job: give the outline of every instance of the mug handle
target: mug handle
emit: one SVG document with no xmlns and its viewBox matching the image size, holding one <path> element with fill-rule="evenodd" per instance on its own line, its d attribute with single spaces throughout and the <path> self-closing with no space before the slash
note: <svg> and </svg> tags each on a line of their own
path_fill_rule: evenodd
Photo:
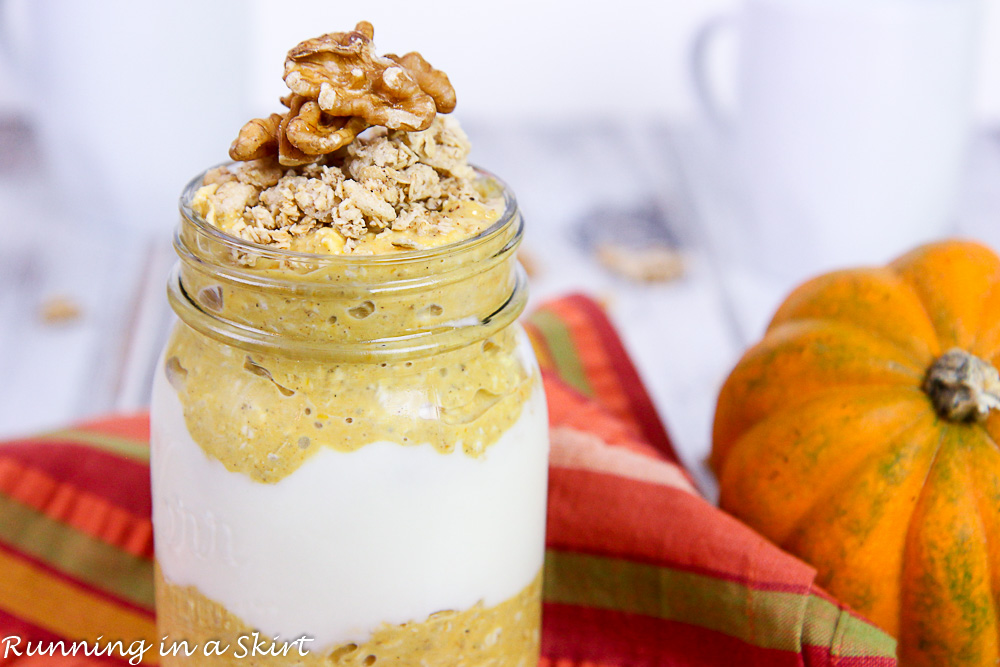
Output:
<svg viewBox="0 0 1000 667">
<path fill-rule="evenodd" d="M 0 0 L 0 58 L 4 58 L 8 64 L 14 61 L 16 56 L 11 45 L 11 37 L 7 12 L 10 11 L 8 5 L 4 0 Z"/>
<path fill-rule="evenodd" d="M 736 17 L 730 14 L 719 14 L 708 19 L 699 27 L 692 42 L 689 57 L 689 71 L 696 99 L 702 113 L 721 135 L 732 134 L 732 121 L 723 109 L 718 97 L 709 80 L 708 71 L 708 57 L 710 50 L 724 30 L 736 27 Z"/>
<path fill-rule="evenodd" d="M 9 13 L 11 9 L 10 3 L 5 0 L 0 0 L 0 67 L 4 68 L 20 88 L 23 84 L 20 68 L 25 62 L 25 54 L 19 52 L 15 47 Z"/>
</svg>

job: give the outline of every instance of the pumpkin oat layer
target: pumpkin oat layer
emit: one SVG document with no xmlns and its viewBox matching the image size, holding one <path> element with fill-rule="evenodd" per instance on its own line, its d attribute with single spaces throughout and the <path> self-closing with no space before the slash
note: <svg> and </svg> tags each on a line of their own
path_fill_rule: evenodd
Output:
<svg viewBox="0 0 1000 667">
<path fill-rule="evenodd" d="M 492 607 L 483 607 L 482 603 L 465 610 L 441 610 L 428 618 L 397 625 L 382 624 L 365 642 L 345 643 L 320 651 L 310 650 L 310 644 L 303 642 L 304 651 L 292 645 L 286 655 L 251 656 L 253 642 L 246 640 L 254 630 L 222 605 L 207 598 L 192 587 L 179 587 L 165 581 L 157 568 L 156 573 L 159 606 L 169 614 L 168 624 L 176 633 L 170 641 L 186 640 L 190 646 L 204 647 L 207 642 L 217 641 L 230 648 L 221 656 L 206 657 L 203 650 L 183 659 L 168 656 L 162 659 L 162 665 L 242 665 L 249 667 L 260 665 L 296 665 L 302 667 L 393 665 L 432 665 L 439 667 L 466 665 L 490 665 L 494 667 L 533 667 L 540 641 L 541 572 L 522 590 L 513 597 Z M 266 648 L 276 653 L 298 638 L 279 639 L 271 650 L 272 637 L 264 637 Z"/>
<path fill-rule="evenodd" d="M 277 354 L 268 355 L 223 347 L 188 327 L 178 327 L 169 342 L 165 370 L 183 405 L 186 423 L 193 440 L 211 457 L 261 483 L 275 483 L 292 473 L 323 446 L 347 452 L 378 441 L 412 446 L 429 443 L 444 455 L 457 450 L 468 456 L 479 457 L 516 421 L 537 382 L 537 372 L 525 366 L 515 353 L 517 335 L 508 329 L 483 342 L 430 358 L 395 362 L 318 364 Z"/>
</svg>

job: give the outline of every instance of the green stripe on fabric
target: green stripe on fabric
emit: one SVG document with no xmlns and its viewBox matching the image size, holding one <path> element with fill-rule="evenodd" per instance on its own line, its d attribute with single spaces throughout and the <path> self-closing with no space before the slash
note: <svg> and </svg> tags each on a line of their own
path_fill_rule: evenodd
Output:
<svg viewBox="0 0 1000 667">
<path fill-rule="evenodd" d="M 577 354 L 571 334 L 564 322 L 557 315 L 545 310 L 540 310 L 531 315 L 530 320 L 545 338 L 548 349 L 555 364 L 562 380 L 581 393 L 589 397 L 594 395 L 583 367 Z"/>
<path fill-rule="evenodd" d="M 895 639 L 876 627 L 858 618 L 849 612 L 841 609 L 831 602 L 818 596 L 812 595 L 807 606 L 807 619 L 804 630 L 804 643 L 809 645 L 830 647 L 832 655 L 836 657 L 863 657 L 872 656 L 892 658 L 896 656 L 897 643 Z"/>
<path fill-rule="evenodd" d="M 801 650 L 801 628 L 795 620 L 803 617 L 807 596 L 792 593 L 757 591 L 737 583 L 694 573 L 624 560 L 549 550 L 546 555 L 544 589 L 545 601 L 624 612 L 691 624 L 728 635 L 762 648 L 797 652 Z"/>
<path fill-rule="evenodd" d="M 695 573 L 624 560 L 553 550 L 547 550 L 543 596 L 546 602 L 598 608 L 642 615 L 690 624 L 731 636 L 761 648 L 800 652 L 805 628 L 812 628 L 812 645 L 830 646 L 839 625 L 836 618 L 825 618 L 822 622 L 810 624 L 808 603 L 814 596 L 785 592 L 756 590 L 741 584 Z M 851 655 L 896 655 L 882 632 L 870 626 L 863 628 L 850 626 L 849 630 Z M 819 642 L 825 631 L 828 643 Z M 830 611 L 819 606 L 816 611 L 824 613 Z"/>
<path fill-rule="evenodd" d="M 31 437 L 33 441 L 44 442 L 73 443 L 92 445 L 109 452 L 142 462 L 149 462 L 149 448 L 147 442 L 105 435 L 94 432 L 70 429 L 66 429 Z"/>
<path fill-rule="evenodd" d="M 47 564 L 82 582 L 146 608 L 153 609 L 154 601 L 152 562 L 132 555 L 80 532 L 10 498 L 0 495 L 0 514 L 4 519 L 0 524 L 0 540 L 21 552 Z"/>
<path fill-rule="evenodd" d="M 828 647 L 832 646 L 841 612 L 837 606 L 829 601 L 811 594 L 807 603 L 806 612 L 807 617 L 803 630 L 803 644 L 814 646 L 823 646 Z"/>
</svg>

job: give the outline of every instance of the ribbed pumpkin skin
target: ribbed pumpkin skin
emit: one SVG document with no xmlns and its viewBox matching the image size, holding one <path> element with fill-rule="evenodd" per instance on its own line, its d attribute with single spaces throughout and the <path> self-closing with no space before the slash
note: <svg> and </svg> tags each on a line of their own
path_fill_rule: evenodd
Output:
<svg viewBox="0 0 1000 667">
<path fill-rule="evenodd" d="M 995 409 L 985 423 L 953 423 L 939 418 L 921 386 L 930 365 L 945 351 L 957 346 L 996 366 L 1000 361 L 1000 258 L 980 244 L 952 241 L 920 247 L 885 268 L 841 271 L 818 277 L 795 290 L 779 309 L 762 341 L 745 353 L 721 390 L 715 418 L 711 462 L 719 478 L 721 506 L 818 570 L 818 583 L 899 639 L 899 660 L 904 666 L 997 665 L 1000 654 L 1000 447 L 1000 417 Z"/>
</svg>

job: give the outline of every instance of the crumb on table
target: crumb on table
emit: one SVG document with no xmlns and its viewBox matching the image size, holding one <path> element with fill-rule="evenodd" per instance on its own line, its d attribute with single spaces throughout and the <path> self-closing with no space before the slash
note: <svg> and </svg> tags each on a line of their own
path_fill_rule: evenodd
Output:
<svg viewBox="0 0 1000 667">
<path fill-rule="evenodd" d="M 601 265 L 618 275 L 637 282 L 667 282 L 680 278 L 684 272 L 684 262 L 682 253 L 675 248 L 664 245 L 653 245 L 643 248 L 632 248 L 610 243 L 601 243 L 596 249 L 596 256 Z"/>
<path fill-rule="evenodd" d="M 71 323 L 79 319 L 83 313 L 77 302 L 70 297 L 63 295 L 56 295 L 46 298 L 42 303 L 39 310 L 40 318 L 44 324 L 51 325 L 59 325 Z"/>
</svg>

